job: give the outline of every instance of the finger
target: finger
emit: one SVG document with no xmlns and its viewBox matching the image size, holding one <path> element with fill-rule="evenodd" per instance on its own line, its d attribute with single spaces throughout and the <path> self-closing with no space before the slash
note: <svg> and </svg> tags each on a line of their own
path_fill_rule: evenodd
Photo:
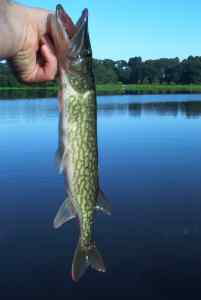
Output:
<svg viewBox="0 0 201 300">
<path fill-rule="evenodd" d="M 55 78 L 57 71 L 57 59 L 54 50 L 53 46 L 48 37 L 43 37 L 42 41 L 41 39 L 41 44 L 39 52 L 39 58 L 37 63 L 36 70 L 33 80 L 38 82 L 39 81 L 45 81 L 52 80 Z"/>
<path fill-rule="evenodd" d="M 23 81 L 28 83 L 35 82 L 39 82 L 52 80 L 55 78 L 57 71 L 57 60 L 52 43 L 51 42 L 48 37 L 43 37 L 41 40 L 40 46 L 37 52 L 37 58 L 36 55 L 36 50 L 32 49 L 29 48 L 29 51 L 26 51 L 26 55 L 27 59 L 26 60 L 24 55 L 23 60 L 22 59 L 17 61 L 17 65 L 20 66 L 20 70 L 18 69 L 20 75 Z M 29 64 L 24 62 L 28 62 L 29 60 Z M 18 56 L 19 58 L 19 53 Z"/>
<path fill-rule="evenodd" d="M 40 43 L 41 46 L 45 45 L 48 46 L 48 47 L 50 51 L 51 56 L 54 56 L 56 59 L 56 51 L 53 45 L 53 43 L 48 35 L 47 34 L 45 35 L 41 38 Z M 46 56 L 45 54 L 44 57 Z"/>
<path fill-rule="evenodd" d="M 35 80 L 33 80 L 35 76 L 37 67 L 36 64 L 36 50 L 35 50 L 31 48 L 26 49 L 28 50 L 22 50 L 17 53 L 11 60 L 10 58 L 10 63 L 17 77 L 24 82 L 32 82 Z"/>
</svg>

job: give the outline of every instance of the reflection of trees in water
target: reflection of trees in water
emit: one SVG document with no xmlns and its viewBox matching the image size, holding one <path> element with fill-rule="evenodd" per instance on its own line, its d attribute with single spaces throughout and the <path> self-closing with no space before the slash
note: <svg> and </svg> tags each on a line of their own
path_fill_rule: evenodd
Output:
<svg viewBox="0 0 201 300">
<path fill-rule="evenodd" d="M 175 118 L 178 114 L 182 114 L 188 117 L 197 117 L 201 116 L 201 101 L 181 102 L 174 102 L 170 101 L 172 102 L 162 102 L 136 103 L 108 104 L 99 104 L 98 109 L 99 107 L 99 112 L 110 113 L 110 114 L 115 113 L 120 113 L 124 112 L 128 113 L 133 116 L 137 117 L 141 116 L 142 113 L 149 114 L 157 114 L 163 116 L 175 116 Z"/>
<path fill-rule="evenodd" d="M 128 110 L 131 115 L 137 117 L 141 115 L 142 109 L 142 105 L 137 103 L 131 103 L 129 104 L 128 105 Z"/>
<path fill-rule="evenodd" d="M 162 102 L 160 103 L 145 103 L 142 108 L 144 112 L 153 114 L 154 113 L 161 115 L 168 115 L 175 116 L 178 114 L 179 108 L 180 103 L 178 102 Z"/>
<path fill-rule="evenodd" d="M 201 116 L 201 101 L 184 101 L 179 102 L 173 101 L 159 102 L 137 103 L 111 103 L 109 99 L 107 103 L 98 103 L 98 112 L 104 114 L 111 115 L 115 113 L 124 114 L 128 114 L 134 117 L 139 117 L 143 114 L 154 114 L 164 116 L 171 116 L 176 117 L 179 113 L 189 118 L 197 117 Z M 34 99 L 55 97 L 57 91 L 49 89 L 25 89 L 23 90 L 9 90 L 1 91 L 1 98 L 10 99 L 15 99 L 19 98 L 30 99 L 30 98 Z M 31 115 L 37 114 L 43 112 L 43 111 L 48 113 L 53 108 L 50 106 L 41 107 L 37 102 L 36 105 L 32 105 L 26 108 Z"/>
<path fill-rule="evenodd" d="M 196 117 L 201 116 L 201 102 L 188 102 L 184 103 L 181 103 L 181 110 L 184 115 L 185 113 L 185 116 L 190 117 Z"/>
<path fill-rule="evenodd" d="M 15 100 L 7 101 L 1 101 L 0 118 L 0 122 L 6 120 L 12 120 L 17 119 L 20 121 L 26 119 L 30 121 L 43 119 L 43 120 L 52 118 L 53 117 L 58 114 L 58 108 L 57 101 L 52 101 L 52 99 L 47 98 L 49 99 L 39 100 L 35 99 L 14 101 Z"/>
</svg>

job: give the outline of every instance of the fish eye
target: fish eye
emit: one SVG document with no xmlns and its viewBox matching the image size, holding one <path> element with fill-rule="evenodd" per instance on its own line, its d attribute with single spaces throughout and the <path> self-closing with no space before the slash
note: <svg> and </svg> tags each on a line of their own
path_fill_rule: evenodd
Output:
<svg viewBox="0 0 201 300">
<path fill-rule="evenodd" d="M 71 68 L 72 66 L 74 70 L 79 72 L 80 71 L 84 69 L 84 65 L 85 66 L 83 57 L 82 57 L 79 55 L 75 57 L 72 58 L 74 59 L 71 59 Z"/>
</svg>

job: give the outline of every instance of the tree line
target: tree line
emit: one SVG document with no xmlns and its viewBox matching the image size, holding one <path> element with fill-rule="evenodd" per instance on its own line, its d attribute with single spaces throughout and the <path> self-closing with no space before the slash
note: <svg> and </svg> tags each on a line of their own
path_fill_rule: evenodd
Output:
<svg viewBox="0 0 201 300">
<path fill-rule="evenodd" d="M 143 61 L 141 57 L 131 57 L 128 61 L 122 60 L 115 61 L 107 59 L 103 60 L 94 60 L 95 71 L 96 79 L 98 83 L 112 83 L 121 82 L 125 84 L 140 84 L 165 83 L 169 84 L 173 83 L 178 84 L 201 83 L 201 56 L 189 56 L 187 59 L 181 60 L 177 57 L 175 58 L 171 58 L 151 59 Z"/>
<path fill-rule="evenodd" d="M 174 58 L 169 58 L 151 59 L 143 61 L 141 57 L 133 57 L 128 60 L 120 60 L 116 61 L 109 59 L 99 60 L 101 59 L 94 59 L 93 61 L 96 84 L 118 83 L 129 84 L 148 84 L 157 83 L 180 84 L 201 83 L 201 56 L 189 56 L 187 59 L 181 60 L 178 57 Z M 11 72 L 7 63 L 0 63 L 0 87 L 21 86 L 21 83 L 17 80 L 12 71 Z M 57 83 L 54 81 L 42 84 L 37 84 L 37 86 L 53 86 Z"/>
</svg>

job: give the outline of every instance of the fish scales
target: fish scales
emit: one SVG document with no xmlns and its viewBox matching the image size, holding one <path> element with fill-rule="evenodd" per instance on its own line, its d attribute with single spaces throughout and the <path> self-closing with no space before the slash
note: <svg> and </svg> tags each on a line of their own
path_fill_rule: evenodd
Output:
<svg viewBox="0 0 201 300">
<path fill-rule="evenodd" d="M 96 99 L 95 92 L 91 90 L 88 90 L 82 94 L 76 92 L 72 87 L 69 89 L 74 91 L 70 94 L 63 91 L 64 97 L 64 109 L 68 116 L 67 120 L 68 124 L 67 128 L 68 150 L 68 164 L 71 169 L 68 177 L 69 185 L 73 203 L 79 216 L 81 231 L 81 240 L 82 246 L 87 247 L 91 244 L 92 239 L 94 207 L 95 208 L 98 191 L 98 154 L 97 147 L 96 124 Z"/>
<path fill-rule="evenodd" d="M 100 210 L 109 214 L 109 206 L 102 193 L 99 186 L 98 161 L 97 130 L 97 113 L 96 94 L 94 77 L 92 67 L 92 54 L 88 30 L 88 13 L 86 8 L 78 21 L 75 25 L 60 5 L 57 5 L 55 16 L 51 18 L 51 27 L 54 43 L 58 57 L 60 77 L 60 109 L 59 132 L 59 145 L 57 153 L 57 160 L 59 164 L 59 169 L 62 170 L 65 176 L 68 197 L 61 206 L 54 220 L 54 227 L 58 228 L 66 222 L 75 217 L 78 218 L 80 226 L 80 238 L 74 256 L 72 266 L 72 277 L 76 282 L 81 277 L 89 266 L 98 271 L 105 271 L 105 266 L 102 258 L 96 247 L 94 239 L 94 227 L 95 211 Z"/>
</svg>

